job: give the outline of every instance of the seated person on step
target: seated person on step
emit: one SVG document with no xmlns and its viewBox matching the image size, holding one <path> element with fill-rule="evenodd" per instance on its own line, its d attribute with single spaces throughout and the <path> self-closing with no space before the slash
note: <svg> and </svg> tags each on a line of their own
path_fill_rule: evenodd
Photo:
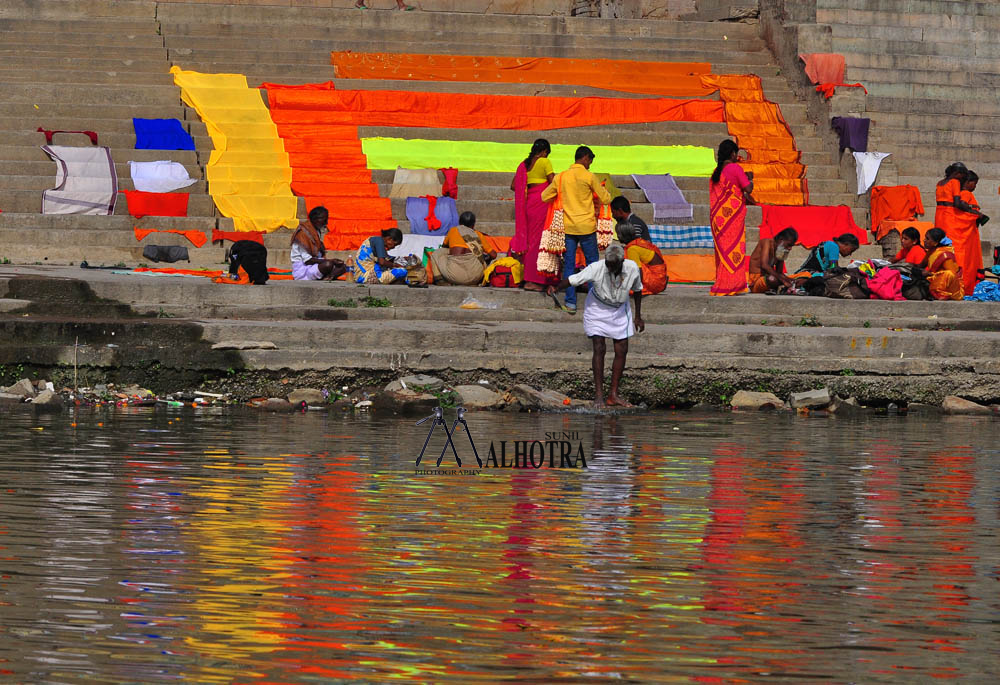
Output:
<svg viewBox="0 0 1000 685">
<path fill-rule="evenodd" d="M 357 251 L 354 261 L 354 276 L 357 283 L 362 284 L 385 284 L 404 283 L 407 276 L 407 268 L 397 265 L 396 260 L 388 255 L 388 251 L 393 249 L 402 242 L 402 232 L 397 228 L 382 230 L 381 235 L 372 237 L 364 241 Z"/>
<path fill-rule="evenodd" d="M 787 276 L 785 262 L 790 250 L 794 246 L 798 239 L 797 231 L 790 227 L 781 231 L 772 238 L 760 239 L 751 254 L 749 263 L 748 286 L 752 293 L 778 292 L 782 288 L 790 290 L 795 287 L 793 280 Z"/>
<path fill-rule="evenodd" d="M 924 247 L 928 254 L 924 267 L 930 286 L 931 296 L 937 300 L 963 300 L 964 292 L 961 268 L 958 264 L 956 257 L 950 246 L 944 245 L 945 233 L 941 228 L 931 228 L 924 235 Z"/>
<path fill-rule="evenodd" d="M 927 253 L 920 244 L 920 232 L 914 227 L 908 227 L 901 232 L 900 240 L 902 246 L 900 250 L 890 261 L 894 264 L 902 262 L 911 264 L 916 266 L 920 266 L 926 261 Z"/>
<path fill-rule="evenodd" d="M 662 292 L 667 286 L 669 281 L 666 265 L 661 252 L 655 244 L 638 236 L 640 227 L 630 223 L 625 223 L 618 226 L 618 236 L 625 248 L 626 259 L 632 260 L 641 268 L 642 292 L 644 296 L 652 295 Z"/>
<path fill-rule="evenodd" d="M 310 211 L 307 220 L 300 223 L 291 238 L 291 251 L 290 258 L 294 280 L 333 280 L 345 273 L 347 269 L 343 261 L 336 259 L 326 260 L 321 234 L 326 230 L 328 221 L 328 212 L 325 207 L 317 206 Z"/>
<path fill-rule="evenodd" d="M 475 230 L 476 218 L 475 214 L 467 211 L 462 213 L 459 218 L 459 226 L 450 229 L 441 247 L 431 254 L 430 264 L 435 284 L 472 285 L 481 284 L 487 263 L 495 259 L 497 255 L 488 236 Z"/>
<path fill-rule="evenodd" d="M 626 240 L 621 237 L 621 230 L 626 226 L 634 226 L 637 230 L 637 236 L 646 241 L 650 241 L 651 239 L 647 224 L 639 217 L 632 212 L 629 200 L 623 196 L 619 196 L 611 200 L 610 207 L 612 216 L 617 222 L 616 229 L 619 241 L 625 244 Z"/>
<path fill-rule="evenodd" d="M 812 249 L 806 260 L 791 278 L 806 278 L 821 274 L 839 266 L 839 258 L 850 256 L 861 246 L 858 239 L 854 234 L 846 233 L 834 239 L 826 241 Z"/>
</svg>

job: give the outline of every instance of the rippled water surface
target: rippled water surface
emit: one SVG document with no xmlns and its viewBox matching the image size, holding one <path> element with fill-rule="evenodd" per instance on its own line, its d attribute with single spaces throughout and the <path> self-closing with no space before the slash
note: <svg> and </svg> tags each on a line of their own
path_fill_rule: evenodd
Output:
<svg viewBox="0 0 1000 685">
<path fill-rule="evenodd" d="M 335 682 L 343 679 L 465 682 L 517 679 L 540 682 L 595 680 L 728 682 L 744 680 L 915 682 L 944 678 L 990 683 L 1000 674 L 1000 449 L 993 419 L 870 418 L 854 421 L 784 416 L 661 414 L 628 417 L 467 415 L 481 458 L 507 440 L 507 463 L 514 461 L 514 441 L 555 438 L 588 468 L 559 468 L 561 444 L 539 469 L 489 468 L 470 476 L 475 459 L 465 433 L 455 441 L 465 474 L 415 474 L 414 463 L 429 426 L 392 418 L 136 410 L 36 416 L 28 412 L 0 414 L 0 682 Z M 420 468 L 434 465 L 444 443 L 443 433 L 434 437 Z M 456 470 L 450 451 L 441 467 Z"/>
</svg>

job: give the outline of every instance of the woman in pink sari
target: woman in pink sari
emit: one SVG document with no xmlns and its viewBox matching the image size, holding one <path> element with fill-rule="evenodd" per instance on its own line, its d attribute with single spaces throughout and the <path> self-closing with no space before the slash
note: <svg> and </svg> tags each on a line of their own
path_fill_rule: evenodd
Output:
<svg viewBox="0 0 1000 685">
<path fill-rule="evenodd" d="M 547 285 L 556 283 L 558 278 L 538 272 L 537 265 L 541 237 L 544 230 L 549 208 L 549 204 L 541 200 L 541 194 L 551 182 L 554 176 L 552 165 L 548 158 L 552 148 L 546 139 L 538 139 L 534 143 L 527 159 L 519 165 L 511 186 L 515 199 L 515 233 L 510 246 L 511 252 L 518 255 L 524 266 L 524 290 L 543 291 Z"/>
<path fill-rule="evenodd" d="M 716 275 L 710 294 L 715 296 L 738 295 L 748 291 L 748 271 L 749 261 L 746 254 L 745 218 L 747 205 L 753 203 L 751 195 L 753 189 L 752 174 L 745 173 L 738 162 L 738 145 L 733 141 L 728 139 L 721 142 L 718 150 L 717 165 L 711 178 L 710 189 L 710 219 L 715 251 Z"/>
</svg>

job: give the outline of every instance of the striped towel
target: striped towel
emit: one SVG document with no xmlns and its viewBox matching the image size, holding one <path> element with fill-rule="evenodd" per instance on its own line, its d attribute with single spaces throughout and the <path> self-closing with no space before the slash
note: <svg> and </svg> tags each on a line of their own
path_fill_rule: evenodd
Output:
<svg viewBox="0 0 1000 685">
<path fill-rule="evenodd" d="M 706 248 L 713 248 L 714 244 L 710 226 L 674 225 L 649 225 L 651 241 L 661 249 Z"/>
</svg>

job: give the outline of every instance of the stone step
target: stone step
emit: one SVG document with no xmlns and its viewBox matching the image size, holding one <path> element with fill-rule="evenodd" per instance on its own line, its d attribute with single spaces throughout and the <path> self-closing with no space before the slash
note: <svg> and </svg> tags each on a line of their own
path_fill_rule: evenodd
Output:
<svg viewBox="0 0 1000 685">
<path fill-rule="evenodd" d="M 143 72 L 133 72 L 127 65 L 115 70 L 106 71 L 97 69 L 81 70 L 70 70 L 58 69 L 44 70 L 37 67 L 27 72 L 23 66 L 10 65 L 5 61 L 0 67 L 0 90 L 6 88 L 7 84 L 28 82 L 35 83 L 42 81 L 47 83 L 90 84 L 97 86 L 108 84 L 115 85 L 134 84 L 140 86 L 162 85 L 173 86 L 173 77 L 167 71 L 166 64 L 162 65 L 159 73 Z"/>
<path fill-rule="evenodd" d="M 170 151 L 156 150 L 137 150 L 126 146 L 111 148 L 112 159 L 116 161 L 116 170 L 118 165 L 131 161 L 151 161 L 168 160 L 182 163 L 188 171 L 189 176 L 196 179 L 202 177 L 198 164 L 197 152 L 177 150 Z M 39 140 L 37 145 L 0 145 L 0 164 L 6 161 L 15 161 L 34 162 L 47 161 L 52 165 L 50 158 L 42 151 L 40 146 L 45 144 L 45 137 L 40 133 L 35 133 Z M 87 139 L 82 136 L 62 136 L 56 135 L 54 139 L 54 144 L 58 145 L 62 139 L 68 143 L 75 142 L 77 138 Z M 128 175 L 128 167 L 126 163 L 125 172 Z"/>
<path fill-rule="evenodd" d="M 106 84 L 98 86 L 88 85 L 75 85 L 68 83 L 0 83 L 0 90 L 6 102 L 24 102 L 36 104 L 55 102 L 61 103 L 74 102 L 97 104 L 104 102 L 117 105 L 149 105 L 162 103 L 168 106 L 176 105 L 179 100 L 179 91 L 174 85 L 118 85 Z"/>
<path fill-rule="evenodd" d="M 1000 65 L 995 58 L 980 58 L 969 55 L 951 57 L 947 56 L 939 56 L 932 60 L 923 55 L 915 54 L 897 54 L 846 52 L 844 55 L 847 63 L 849 75 L 854 75 L 854 68 L 866 68 L 939 71 L 960 75 L 967 71 L 974 73 L 996 73 Z M 865 27 L 841 27 L 848 31 L 860 30 Z M 835 33 L 838 27 L 834 26 Z"/>
<path fill-rule="evenodd" d="M 134 137 L 134 128 L 132 117 L 114 118 L 79 116 L 39 116 L 37 109 L 34 116 L 0 116 L 0 131 L 5 135 L 12 132 L 21 133 L 26 131 L 41 136 L 35 132 L 40 122 L 51 130 L 92 130 L 98 133 L 102 138 L 110 134 Z M 207 129 L 201 121 L 182 120 L 182 125 L 191 135 L 207 138 Z M 152 117 L 142 117 L 137 118 L 177 118 L 172 116 Z M 177 111 L 183 115 L 183 108 L 179 106 Z"/>
<path fill-rule="evenodd" d="M 64 0 L 5 0 L 0 6 L 0 18 L 61 21 L 80 20 L 91 21 L 98 17 L 106 18 L 110 21 L 135 22 L 145 21 L 153 22 L 156 16 L 156 3 L 150 0 L 83 0 L 69 3 Z"/>
<path fill-rule="evenodd" d="M 904 69 L 893 67 L 884 68 L 876 67 L 849 67 L 846 78 L 850 82 L 861 81 L 872 92 L 877 84 L 881 90 L 885 84 L 896 84 L 901 82 L 924 87 L 934 86 L 967 87 L 980 87 L 995 88 L 1000 81 L 1000 63 L 994 72 L 986 72 L 970 71 L 967 66 L 961 70 L 927 69 Z"/>
<path fill-rule="evenodd" d="M 214 25 L 292 27 L 293 31 L 301 27 L 336 26 L 347 32 L 396 30 L 441 31 L 443 26 L 441 14 L 426 12 L 405 13 L 344 11 L 300 6 L 284 7 L 238 4 L 208 6 L 192 3 L 160 3 L 157 9 L 157 19 L 163 27 Z M 618 19 L 612 22 L 579 17 L 498 15 L 474 11 L 474 13 L 447 13 L 447 29 L 453 36 L 504 30 L 512 35 L 537 34 L 547 35 L 576 34 L 617 39 L 637 38 L 652 39 L 675 37 L 688 31 L 692 34 L 714 37 L 719 36 L 719 25 L 711 22 L 678 22 Z M 731 39 L 751 40 L 757 37 L 756 26 L 735 23 L 725 25 L 723 33 Z"/>
<path fill-rule="evenodd" d="M 879 112 L 900 113 L 931 114 L 952 117 L 968 115 L 981 116 L 1000 116 L 1000 103 L 989 99 L 969 98 L 957 101 L 949 101 L 936 98 L 917 98 L 913 99 L 903 97 L 868 95 L 867 100 L 867 111 L 874 117 Z"/>
<path fill-rule="evenodd" d="M 41 190 L 28 190 L 6 189 L 3 194 L 3 210 L 14 213 L 30 213 L 34 211 L 40 211 L 42 199 Z M 188 215 L 192 217 L 213 217 L 215 210 L 215 206 L 211 197 L 204 194 L 189 194 Z M 119 192 L 115 211 L 115 215 L 129 215 L 125 196 Z"/>
<path fill-rule="evenodd" d="M 1000 15 L 1000 10 L 993 3 L 983 2 L 969 2 L 962 0 L 816 0 L 817 10 L 830 10 L 834 11 L 857 10 L 889 12 L 900 12 L 930 14 L 967 15 L 984 15 L 995 16 Z"/>
<path fill-rule="evenodd" d="M 864 115 L 873 118 L 878 131 L 894 129 L 915 130 L 941 130 L 942 118 L 938 115 L 930 114 L 899 112 L 869 112 Z M 992 131 L 1000 127 L 1000 111 L 995 115 L 964 115 L 955 123 L 961 123 L 962 129 L 972 131 Z"/>
<path fill-rule="evenodd" d="M 136 49 L 162 48 L 164 41 L 163 36 L 157 35 L 152 21 L 143 32 L 128 32 L 118 29 L 90 32 L 68 32 L 55 29 L 37 32 L 17 31 L 12 32 L 0 31 L 0 50 L 19 49 L 25 46 L 46 46 L 46 49 L 69 47 L 98 47 L 105 51 L 129 51 Z M 58 31 L 59 41 L 53 41 L 52 37 Z"/>
<path fill-rule="evenodd" d="M 13 191 L 39 191 L 51 188 L 54 182 L 53 175 L 51 173 L 37 176 L 19 175 L 4 175 L 4 183 L 7 189 Z M 202 180 L 178 191 L 188 193 L 192 196 L 192 201 L 196 195 L 203 195 L 207 193 L 207 182 Z M 134 187 L 126 165 L 122 165 L 125 173 L 119 176 L 118 181 L 119 189 L 133 189 Z M 124 202 L 124 197 L 119 195 L 120 202 Z"/>
<path fill-rule="evenodd" d="M 936 8 L 923 11 L 916 9 L 908 9 L 902 12 L 864 9 L 817 9 L 816 23 L 842 24 L 868 26 L 892 26 L 919 27 L 925 29 L 933 29 L 943 33 L 950 31 L 964 33 L 970 42 L 976 42 L 976 32 L 995 31 L 1000 28 L 1000 15 L 983 15 L 976 12 L 953 12 L 961 3 L 951 3 L 946 11 Z M 971 9 L 979 5 L 989 3 L 965 3 Z"/>
<path fill-rule="evenodd" d="M 115 119 L 131 126 L 133 117 L 144 118 L 176 118 L 182 120 L 187 126 L 202 125 L 196 113 L 183 105 L 178 98 L 175 102 L 157 102 L 138 104 L 105 104 L 69 103 L 57 101 L 39 102 L 24 101 L 20 102 L 0 101 L 0 117 L 27 118 L 36 124 L 29 130 L 34 130 L 39 123 L 47 123 L 49 119 L 70 119 L 82 122 L 100 121 Z"/>
<path fill-rule="evenodd" d="M 897 141 L 902 141 L 909 145 L 915 145 L 922 144 L 929 147 L 937 148 L 942 146 L 965 147 L 990 147 L 996 140 L 996 134 L 991 131 L 962 129 L 957 130 L 900 128 L 878 126 L 876 140 Z"/>
<path fill-rule="evenodd" d="M 85 45 L 70 45 L 60 46 L 50 41 L 33 45 L 22 45 L 12 44 L 0 48 L 0 58 L 35 56 L 46 59 L 71 57 L 82 60 L 86 60 L 93 56 L 93 49 Z M 107 59 L 111 57 L 133 59 L 146 61 L 166 58 L 167 52 L 166 48 L 145 46 L 123 49 L 117 52 L 109 50 L 99 55 L 99 59 Z"/>
<path fill-rule="evenodd" d="M 882 40 L 878 42 L 878 51 L 884 54 L 901 54 L 956 57 L 997 58 L 1000 54 L 1000 47 L 993 43 L 988 42 L 990 36 L 984 35 L 973 36 L 963 33 L 967 39 L 962 42 L 939 42 L 929 41 L 917 42 L 906 40 Z M 842 37 L 833 39 L 833 51 L 844 54 L 852 52 L 867 53 L 872 51 L 872 39 L 867 37 Z"/>
<path fill-rule="evenodd" d="M 150 228 L 189 230 L 210 230 L 214 227 L 227 231 L 233 231 L 232 219 L 221 217 L 145 217 L 139 220 L 126 215 L 104 216 L 80 215 L 44 215 L 36 212 L 26 213 L 2 212 L 0 216 L 0 230 L 17 230 L 30 237 L 60 230 L 109 230 L 123 232 L 131 232 L 134 225 Z"/>
<path fill-rule="evenodd" d="M 16 32 L 25 34 L 36 33 L 62 34 L 98 33 L 155 34 L 157 24 L 149 18 L 142 20 L 117 19 L 89 20 L 80 18 L 74 19 L 51 19 L 17 18 L 0 16 L 0 33 L 12 33 Z"/>
</svg>

